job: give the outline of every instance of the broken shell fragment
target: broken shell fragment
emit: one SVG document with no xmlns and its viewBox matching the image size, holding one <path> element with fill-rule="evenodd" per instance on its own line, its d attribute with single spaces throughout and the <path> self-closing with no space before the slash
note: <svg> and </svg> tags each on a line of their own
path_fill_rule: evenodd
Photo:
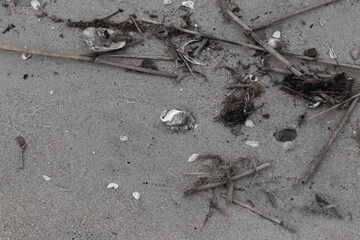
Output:
<svg viewBox="0 0 360 240">
<path fill-rule="evenodd" d="M 190 1 L 186 1 L 182 2 L 182 5 L 188 8 L 193 9 L 194 9 L 194 2 Z"/>
<path fill-rule="evenodd" d="M 305 105 L 307 106 L 305 107 L 312 108 L 316 108 L 320 106 L 322 102 L 318 101 L 308 100 Z"/>
<path fill-rule="evenodd" d="M 282 40 L 274 38 L 270 38 L 268 41 L 268 45 L 273 48 L 276 49 L 278 49 L 284 46 L 285 44 Z"/>
<path fill-rule="evenodd" d="M 168 110 L 164 110 L 161 114 L 160 118 L 161 120 L 167 128 L 174 131 L 178 131 L 189 130 L 194 129 L 196 125 L 196 121 L 195 119 L 190 112 L 188 112 L 176 109 L 172 109 Z"/>
<path fill-rule="evenodd" d="M 109 183 L 107 186 L 108 189 L 113 188 L 116 190 L 118 188 L 118 184 L 114 183 Z"/>
<path fill-rule="evenodd" d="M 31 2 L 31 6 L 36 10 L 38 10 L 41 6 L 40 2 L 36 0 L 32 0 Z"/>
<path fill-rule="evenodd" d="M 126 136 L 120 136 L 120 141 L 124 142 L 128 141 L 128 137 Z"/>
<path fill-rule="evenodd" d="M 140 193 L 138 192 L 133 192 L 132 195 L 137 201 L 140 197 Z"/>
<path fill-rule="evenodd" d="M 354 59 L 352 60 L 356 60 L 359 59 L 360 55 L 360 48 L 355 48 L 350 51 L 351 57 Z"/>
<path fill-rule="evenodd" d="M 200 155 L 198 154 L 193 154 L 188 158 L 188 162 L 190 163 L 195 161 Z"/>
<path fill-rule="evenodd" d="M 172 2 L 172 0 L 164 0 L 164 5 L 170 5 Z"/>
<path fill-rule="evenodd" d="M 252 82 L 258 82 L 258 79 L 256 75 L 250 74 L 249 76 L 249 80 Z"/>
<path fill-rule="evenodd" d="M 255 124 L 252 120 L 248 119 L 245 121 L 245 126 L 249 128 L 251 128 L 255 127 Z"/>
<path fill-rule="evenodd" d="M 45 181 L 50 181 L 52 179 L 46 175 L 42 175 L 42 177 L 43 177 Z"/>
<path fill-rule="evenodd" d="M 288 141 L 283 144 L 283 148 L 287 151 L 293 150 L 295 147 L 295 145 L 293 141 Z"/>
<path fill-rule="evenodd" d="M 272 36 L 273 38 L 280 39 L 281 38 L 281 34 L 280 31 L 275 31 Z"/>
<path fill-rule="evenodd" d="M 247 146 L 254 147 L 252 148 L 258 147 L 259 143 L 258 141 L 246 141 L 245 145 L 246 144 Z"/>
<path fill-rule="evenodd" d="M 30 54 L 26 53 L 22 53 L 21 56 L 22 59 L 25 60 L 29 59 L 33 56 Z"/>
<path fill-rule="evenodd" d="M 112 35 L 116 32 L 112 30 L 104 28 L 96 28 L 98 29 L 91 27 L 87 28 L 83 31 L 83 35 L 84 39 L 88 46 L 91 51 L 96 52 L 106 52 L 116 50 L 121 48 L 125 46 L 126 42 L 127 41 L 119 41 L 113 42 L 113 40 Z"/>
</svg>

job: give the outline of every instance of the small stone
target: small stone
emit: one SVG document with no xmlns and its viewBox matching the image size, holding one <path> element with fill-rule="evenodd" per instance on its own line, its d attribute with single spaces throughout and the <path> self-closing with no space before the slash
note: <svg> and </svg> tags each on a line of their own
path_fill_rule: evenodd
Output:
<svg viewBox="0 0 360 240">
<path fill-rule="evenodd" d="M 128 137 L 126 136 L 120 136 L 120 141 L 124 142 L 128 141 Z"/>
<path fill-rule="evenodd" d="M 311 49 L 307 49 L 304 51 L 304 55 L 310 57 L 314 58 L 318 56 L 318 53 L 316 49 L 314 48 L 309 48 Z"/>
<path fill-rule="evenodd" d="M 54 94 L 54 91 L 49 91 L 49 94 L 52 95 Z"/>
<path fill-rule="evenodd" d="M 280 31 L 275 31 L 272 36 L 273 38 L 280 39 L 281 38 L 281 34 Z"/>
<path fill-rule="evenodd" d="M 188 162 L 190 163 L 195 161 L 200 155 L 198 154 L 193 154 L 188 158 Z"/>
<path fill-rule="evenodd" d="M 36 0 L 32 0 L 31 2 L 31 6 L 36 10 L 38 10 L 41 6 L 40 2 Z"/>
<path fill-rule="evenodd" d="M 245 126 L 249 128 L 251 128 L 255 127 L 255 124 L 252 120 L 248 119 L 245 121 Z"/>
<path fill-rule="evenodd" d="M 109 183 L 107 187 L 109 189 L 114 188 L 116 190 L 118 188 L 118 184 L 114 183 Z"/>
<path fill-rule="evenodd" d="M 25 60 L 29 59 L 33 56 L 30 54 L 26 53 L 22 53 L 21 56 L 22 59 Z"/>
<path fill-rule="evenodd" d="M 50 181 L 52 179 L 46 175 L 42 175 L 42 177 L 43 177 L 45 181 Z"/>
<path fill-rule="evenodd" d="M 168 5 L 172 4 L 172 0 L 164 0 L 164 5 Z"/>
<path fill-rule="evenodd" d="M 259 143 L 258 141 L 246 141 L 245 145 L 246 144 L 247 146 L 254 147 L 252 148 L 258 147 Z"/>
<path fill-rule="evenodd" d="M 137 201 L 140 197 L 140 193 L 138 192 L 133 192 L 132 195 Z"/>
<path fill-rule="evenodd" d="M 360 56 L 360 48 L 355 48 L 350 51 L 351 56 L 353 59 L 354 60 L 358 60 Z"/>
<path fill-rule="evenodd" d="M 288 141 L 283 144 L 283 148 L 287 151 L 293 150 L 295 147 L 295 145 L 293 141 Z"/>
<path fill-rule="evenodd" d="M 297 136 L 297 133 L 295 129 L 286 128 L 286 129 L 281 130 L 276 132 L 273 134 L 276 140 L 281 142 L 285 142 L 294 140 Z"/>
<path fill-rule="evenodd" d="M 326 24 L 326 20 L 320 18 L 319 21 L 320 26 L 322 27 Z"/>
<path fill-rule="evenodd" d="M 279 49 L 283 47 L 285 44 L 282 40 L 274 38 L 270 38 L 268 41 L 268 45 L 273 48 L 275 49 Z"/>
<path fill-rule="evenodd" d="M 188 8 L 193 9 L 194 9 L 194 2 L 190 1 L 186 1 L 182 2 L 182 5 Z"/>
</svg>

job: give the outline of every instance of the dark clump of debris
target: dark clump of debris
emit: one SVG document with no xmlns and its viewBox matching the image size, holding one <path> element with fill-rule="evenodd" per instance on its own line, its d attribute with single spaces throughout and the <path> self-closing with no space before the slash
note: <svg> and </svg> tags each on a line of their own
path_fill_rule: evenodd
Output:
<svg viewBox="0 0 360 240">
<path fill-rule="evenodd" d="M 333 104 L 337 103 L 349 97 L 350 96 L 353 83 L 353 80 L 349 80 L 345 73 L 340 73 L 332 76 L 328 78 L 314 78 L 298 77 L 293 75 L 289 75 L 284 78 L 282 84 L 282 90 L 286 91 L 293 94 L 298 94 L 304 97 L 305 99 L 320 102 L 327 102 Z"/>
<path fill-rule="evenodd" d="M 257 84 L 252 87 L 248 87 L 242 94 L 240 97 L 234 96 L 229 97 L 225 99 L 224 104 L 225 105 L 218 116 L 214 119 L 224 123 L 225 126 L 230 127 L 235 127 L 233 126 L 244 124 L 244 123 L 252 112 L 255 110 L 253 102 L 253 99 L 257 97 L 263 93 L 263 88 Z"/>
<path fill-rule="evenodd" d="M 276 140 L 280 142 L 285 142 L 294 140 L 297 136 L 297 131 L 294 129 L 287 128 L 276 132 L 273 134 Z"/>
<path fill-rule="evenodd" d="M 335 205 L 334 204 L 330 204 L 325 198 L 325 197 L 318 194 L 315 194 L 315 199 L 311 204 L 310 206 L 305 206 L 303 209 L 305 212 L 313 214 L 336 218 L 341 219 L 343 219 L 342 215 L 339 213 Z"/>
</svg>

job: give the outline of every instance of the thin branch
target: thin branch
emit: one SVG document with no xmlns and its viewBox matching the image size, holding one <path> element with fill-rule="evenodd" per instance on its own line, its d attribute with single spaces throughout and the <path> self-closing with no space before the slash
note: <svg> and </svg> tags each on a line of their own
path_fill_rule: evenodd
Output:
<svg viewBox="0 0 360 240">
<path fill-rule="evenodd" d="M 226 87 L 227 89 L 240 88 L 245 88 L 253 86 L 250 84 L 233 84 L 231 85 L 227 85 Z"/>
<path fill-rule="evenodd" d="M 127 69 L 133 70 L 137 71 L 151 74 L 156 75 L 172 78 L 176 79 L 178 76 L 177 74 L 167 73 L 155 70 L 149 69 L 131 65 L 124 64 L 116 62 L 106 60 L 97 58 L 95 59 L 95 63 L 99 63 L 111 66 L 114 66 Z"/>
<path fill-rule="evenodd" d="M 286 59 L 274 49 L 264 42 L 261 39 L 256 33 L 243 22 L 229 10 L 227 12 L 234 22 L 238 25 L 249 35 L 260 45 L 267 51 L 275 57 L 281 62 L 295 75 L 300 77 L 302 74 L 293 64 Z"/>
<path fill-rule="evenodd" d="M 130 15 L 130 18 L 136 27 L 139 33 L 143 35 L 144 35 L 140 28 L 139 27 L 136 21 L 132 15 Z"/>
<path fill-rule="evenodd" d="M 262 217 L 275 223 L 283 227 L 292 232 L 296 232 L 296 229 L 292 226 L 291 225 L 286 223 L 282 220 L 278 219 L 280 218 L 273 217 L 268 214 L 254 208 L 246 204 L 235 199 L 233 199 L 232 202 L 240 206 L 257 214 Z M 228 197 L 222 194 L 221 193 L 221 197 L 226 199 Z"/>
<path fill-rule="evenodd" d="M 293 73 L 287 69 L 283 68 L 267 67 L 261 67 L 259 71 L 263 71 L 267 72 L 269 71 L 278 73 L 283 74 L 289 75 Z M 320 78 L 329 78 L 333 76 L 334 75 L 322 73 L 317 73 L 315 74 L 314 72 L 314 75 Z"/>
<path fill-rule="evenodd" d="M 326 2 L 317 4 L 307 7 L 304 8 L 294 12 L 270 21 L 265 23 L 251 28 L 255 31 L 268 27 L 273 24 L 283 20 L 300 14 L 326 5 L 339 1 L 340 0 L 331 0 Z"/>
<path fill-rule="evenodd" d="M 185 196 L 188 195 L 198 192 L 199 192 L 211 189 L 216 187 L 221 186 L 229 182 L 231 182 L 250 175 L 258 171 L 268 167 L 271 165 L 269 162 L 267 162 L 259 166 L 255 169 L 251 169 L 241 174 L 233 176 L 227 180 L 219 182 L 211 183 L 199 186 L 185 191 L 184 194 Z"/>
<path fill-rule="evenodd" d="M 342 129 L 350 116 L 352 112 L 355 108 L 359 100 L 359 96 L 352 101 L 352 102 L 343 116 L 341 120 L 336 129 L 331 136 L 327 144 L 324 146 L 320 152 L 315 158 L 312 164 L 305 175 L 301 181 L 304 184 L 308 182 L 308 181 L 311 177 L 318 166 L 324 159 L 331 146 Z"/>
<path fill-rule="evenodd" d="M 118 54 L 114 55 L 109 55 L 109 57 L 120 58 L 126 58 L 143 59 L 159 60 L 170 61 L 174 61 L 175 59 L 174 57 L 160 56 L 150 56 L 134 55 L 127 55 L 121 54 Z"/>
<path fill-rule="evenodd" d="M 334 109 L 339 107 L 355 98 L 360 97 L 360 92 L 351 97 L 331 107 L 313 116 L 308 118 L 308 120 L 310 120 L 320 116 Z"/>
</svg>

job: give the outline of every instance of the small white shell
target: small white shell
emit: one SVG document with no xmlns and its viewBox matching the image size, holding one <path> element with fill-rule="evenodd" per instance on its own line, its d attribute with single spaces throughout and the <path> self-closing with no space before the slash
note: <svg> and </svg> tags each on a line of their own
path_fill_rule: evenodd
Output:
<svg viewBox="0 0 360 240">
<path fill-rule="evenodd" d="M 283 148 L 287 151 L 292 150 L 295 148 L 295 145 L 293 141 L 288 141 L 283 144 Z"/>
<path fill-rule="evenodd" d="M 282 42 L 280 39 L 272 38 L 271 37 L 268 41 L 268 45 L 273 48 L 275 48 L 275 49 L 280 47 Z"/>
<path fill-rule="evenodd" d="M 25 60 L 29 59 L 33 56 L 31 54 L 23 53 L 22 52 L 21 57 L 24 61 Z"/>
<path fill-rule="evenodd" d="M 54 94 L 54 91 L 50 90 L 52 91 L 49 91 L 49 94 L 52 95 Z"/>
<path fill-rule="evenodd" d="M 183 4 L 182 5 L 191 9 L 194 9 L 194 2 L 190 1 L 185 1 L 181 3 Z"/>
<path fill-rule="evenodd" d="M 164 5 L 168 5 L 172 4 L 172 0 L 164 0 Z"/>
<path fill-rule="evenodd" d="M 132 195 L 137 201 L 140 197 L 140 193 L 138 192 L 133 192 Z"/>
<path fill-rule="evenodd" d="M 258 77 L 256 75 L 250 74 L 249 76 L 249 80 L 252 82 L 258 82 Z"/>
<path fill-rule="evenodd" d="M 108 189 L 113 188 L 116 190 L 118 188 L 118 184 L 114 183 L 109 183 L 107 186 Z"/>
<path fill-rule="evenodd" d="M 247 146 L 254 147 L 252 148 L 258 147 L 259 143 L 258 141 L 246 141 L 245 145 L 246 144 Z"/>
<path fill-rule="evenodd" d="M 127 140 L 128 142 L 128 137 L 126 136 L 120 136 L 120 141 L 126 142 Z"/>
<path fill-rule="evenodd" d="M 194 129 L 196 125 L 196 121 L 195 119 L 190 112 L 188 112 L 176 109 L 171 109 L 169 110 L 164 110 L 161 114 L 160 118 L 164 125 L 171 130 L 175 131 L 186 130 Z"/>
<path fill-rule="evenodd" d="M 245 121 L 245 126 L 249 128 L 251 128 L 255 127 L 255 124 L 252 120 L 248 119 Z"/>
<path fill-rule="evenodd" d="M 280 31 L 275 31 L 272 36 L 273 38 L 280 39 L 281 38 L 281 34 Z"/>
<path fill-rule="evenodd" d="M 110 46 L 103 46 L 100 39 L 99 38 L 98 33 L 107 31 L 107 33 L 111 35 L 115 32 L 113 30 L 104 28 L 98 28 L 98 29 L 91 27 L 87 28 L 83 31 L 83 37 L 88 46 L 91 51 L 96 52 L 106 52 L 116 50 L 121 48 L 125 46 L 126 42 L 127 41 L 112 42 Z"/>
<path fill-rule="evenodd" d="M 50 181 L 52 179 L 46 175 L 42 175 L 42 177 L 43 177 L 45 181 Z"/>
<path fill-rule="evenodd" d="M 31 6 L 36 10 L 38 10 L 41 6 L 40 2 L 36 0 L 32 0 L 31 2 Z"/>
<path fill-rule="evenodd" d="M 195 161 L 200 155 L 198 154 L 193 154 L 188 158 L 188 162 L 190 163 Z"/>
<path fill-rule="evenodd" d="M 337 57 L 334 50 L 330 45 L 329 48 L 329 54 L 331 59 L 337 59 Z"/>
</svg>

